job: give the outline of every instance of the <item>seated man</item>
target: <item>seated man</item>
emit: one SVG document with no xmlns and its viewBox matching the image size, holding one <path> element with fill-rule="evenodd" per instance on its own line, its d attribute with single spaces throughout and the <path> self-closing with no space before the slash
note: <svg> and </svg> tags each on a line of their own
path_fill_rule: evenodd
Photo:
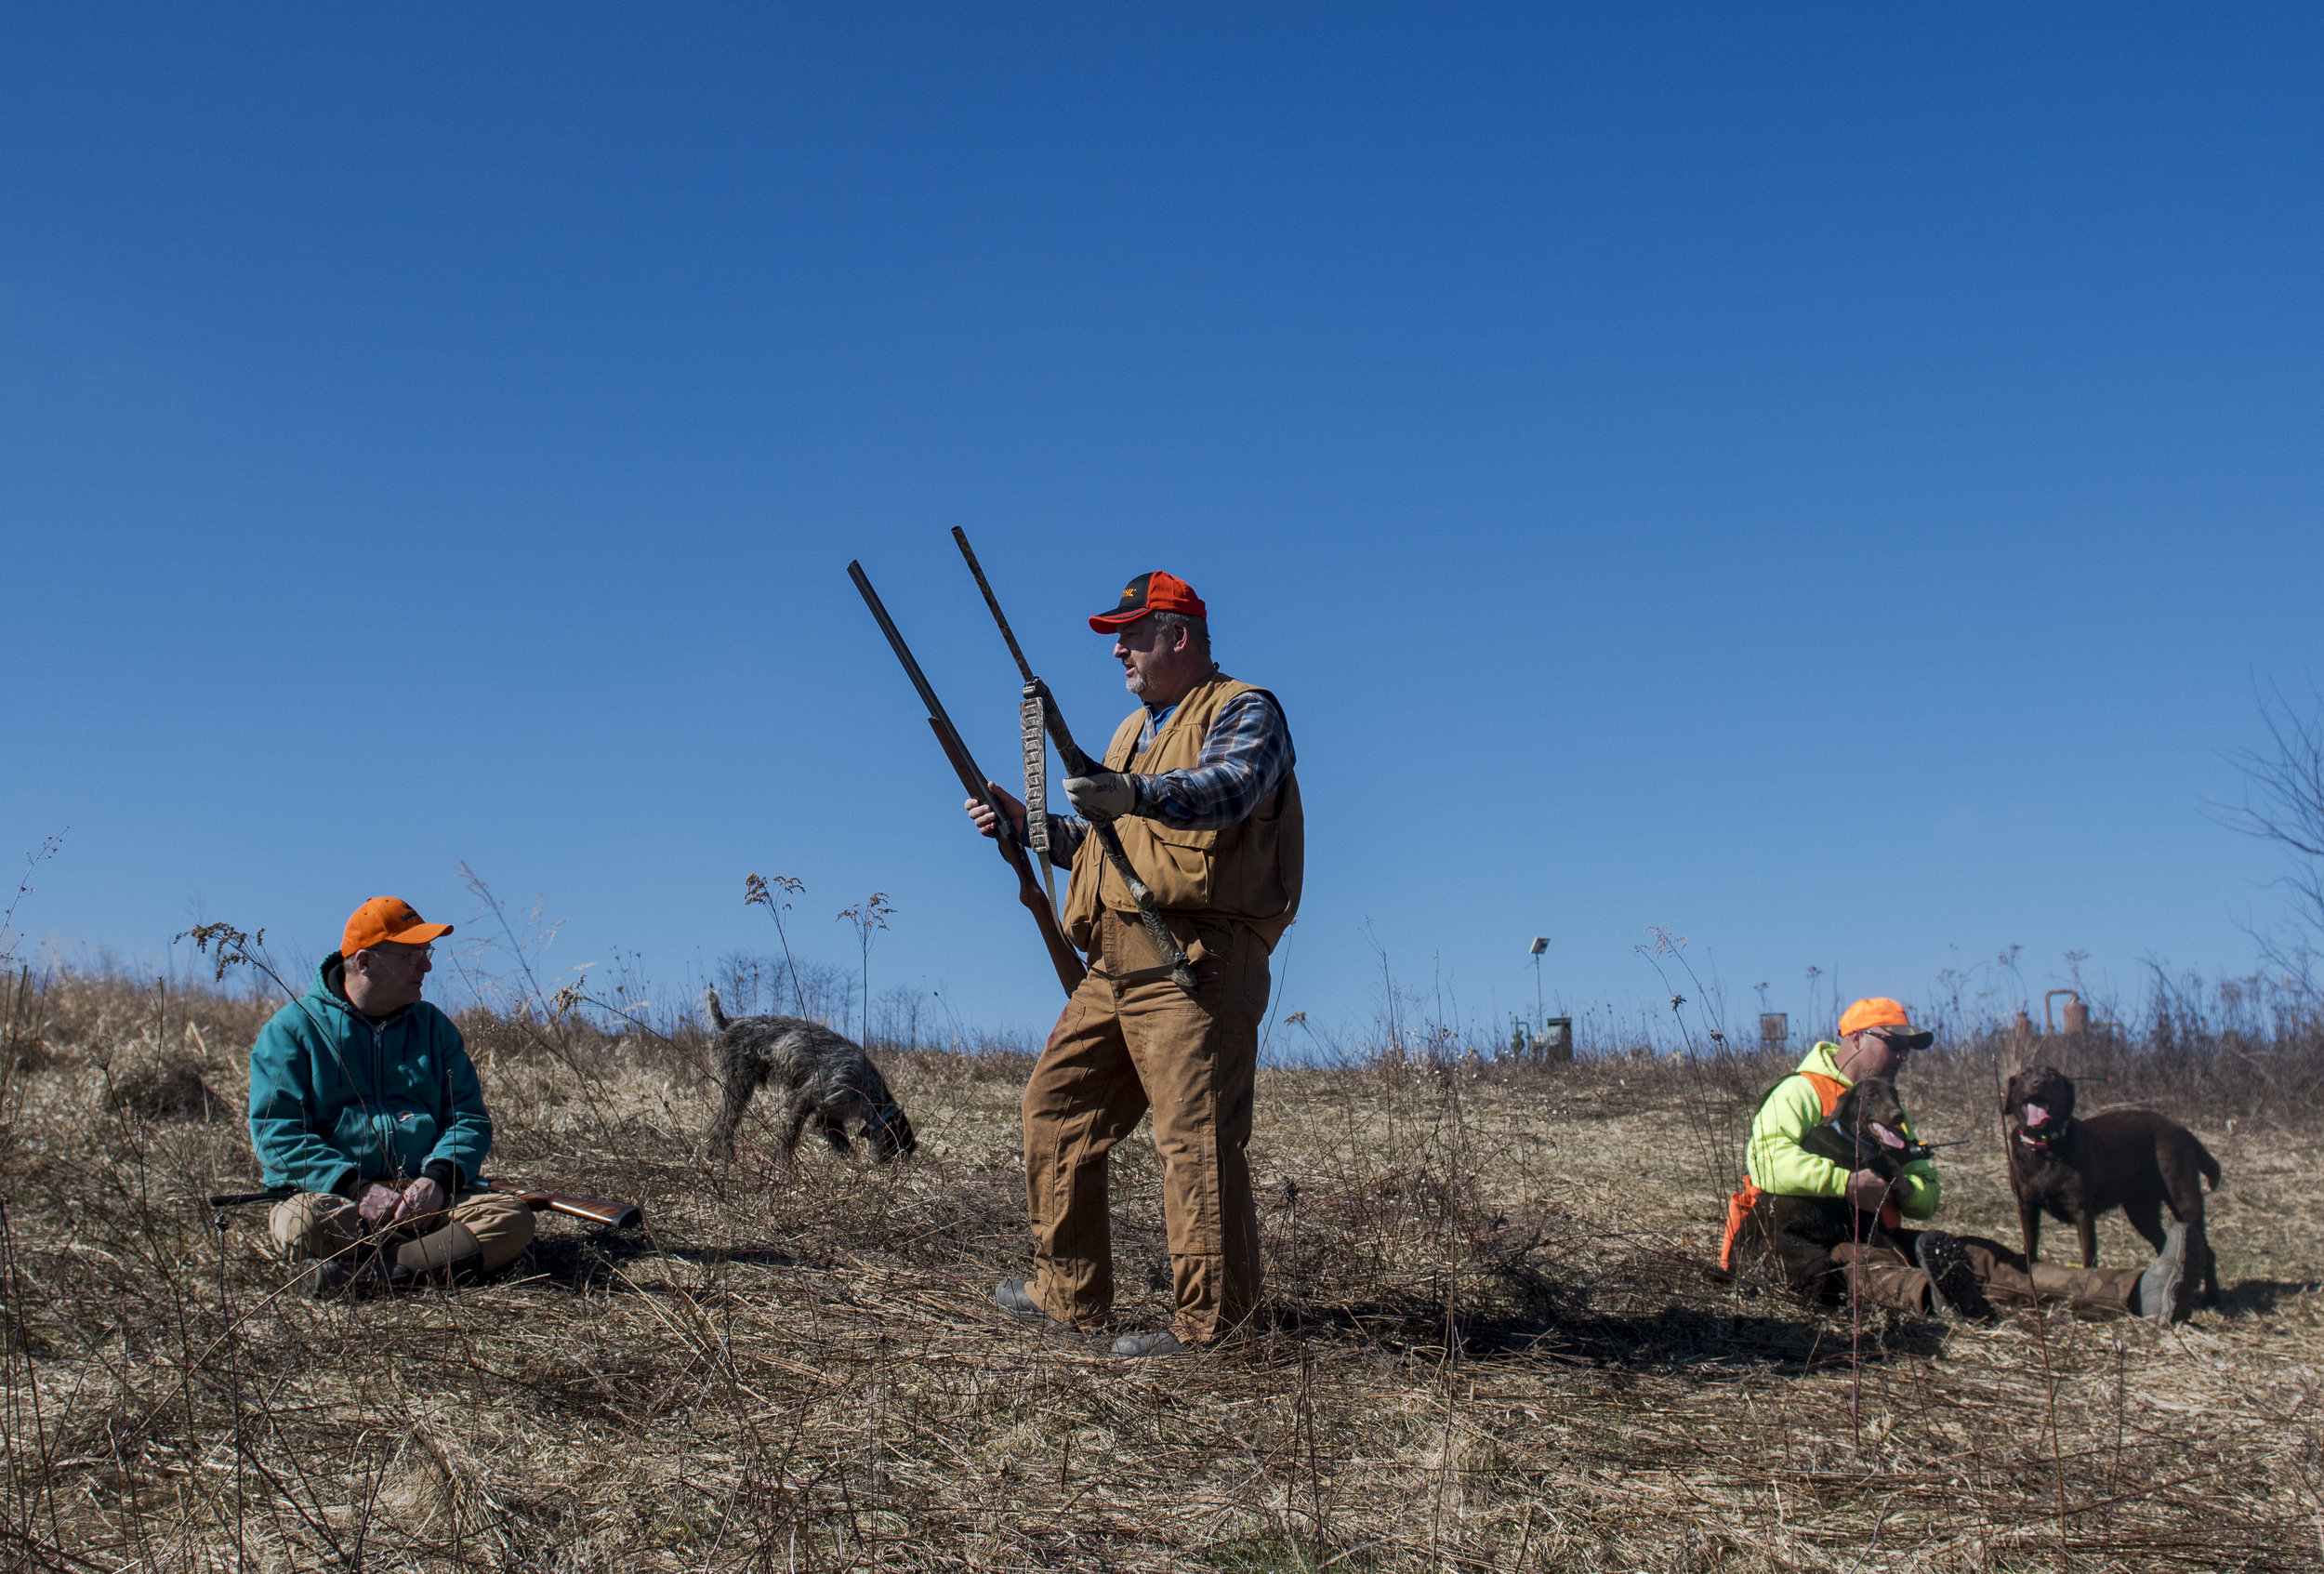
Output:
<svg viewBox="0 0 2324 1574">
<path fill-rule="evenodd" d="M 1732 1270 L 1740 1248 L 1757 1248 L 1773 1257 L 1789 1289 L 1811 1300 L 1835 1303 L 1853 1284 L 1874 1304 L 1914 1313 L 1939 1311 L 1982 1322 L 1994 1316 L 1988 1297 L 2022 1303 L 2062 1300 L 2087 1315 L 2140 1315 L 2165 1323 L 2184 1318 L 2185 1234 L 2176 1226 L 2147 1268 L 2092 1269 L 2035 1263 L 1990 1240 L 1919 1227 L 1937 1211 L 1941 1186 L 1934 1162 L 1923 1155 L 1895 1167 L 1893 1180 L 1870 1166 L 1851 1171 L 1807 1145 L 1857 1081 L 1893 1079 L 1910 1052 L 1926 1047 L 1933 1035 L 1911 1025 L 1904 1007 L 1892 999 L 1856 1000 L 1841 1018 L 1838 1042 L 1822 1041 L 1762 1101 L 1750 1130 L 1745 1189 L 1731 1197 L 1721 1267 Z M 1908 1126 L 1895 1136 L 1917 1145 Z"/>
<path fill-rule="evenodd" d="M 278 1011 L 252 1047 L 248 1124 L 266 1185 L 297 1187 L 270 1216 L 271 1235 L 292 1261 L 311 1261 L 309 1286 L 317 1296 L 366 1293 L 490 1273 L 513 1260 L 534 1238 L 533 1212 L 521 1199 L 486 1193 L 465 1193 L 489 1152 L 493 1130 L 475 1071 L 456 1025 L 421 997 L 433 943 L 453 926 L 424 923 L 407 903 L 384 896 L 366 902 L 348 919 L 340 950 L 325 959 L 307 997 Z"/>
</svg>

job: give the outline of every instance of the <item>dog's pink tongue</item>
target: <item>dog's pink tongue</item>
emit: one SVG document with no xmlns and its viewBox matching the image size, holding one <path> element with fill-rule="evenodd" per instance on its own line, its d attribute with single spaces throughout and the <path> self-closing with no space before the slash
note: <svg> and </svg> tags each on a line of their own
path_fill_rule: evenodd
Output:
<svg viewBox="0 0 2324 1574">
<path fill-rule="evenodd" d="M 2046 1123 L 2049 1118 L 2049 1113 L 2044 1105 L 2029 1103 L 2025 1107 L 2026 1124 L 2029 1127 L 2038 1127 Z"/>
</svg>

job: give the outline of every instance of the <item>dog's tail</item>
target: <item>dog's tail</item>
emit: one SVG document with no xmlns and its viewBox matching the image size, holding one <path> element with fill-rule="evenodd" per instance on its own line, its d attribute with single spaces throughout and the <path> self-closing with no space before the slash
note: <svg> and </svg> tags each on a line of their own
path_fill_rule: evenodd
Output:
<svg viewBox="0 0 2324 1574">
<path fill-rule="evenodd" d="M 2216 1159 L 2202 1144 L 2189 1132 L 2190 1141 L 2193 1147 L 2198 1168 L 2210 1183 L 2212 1190 L 2215 1193 L 2220 1187 L 2222 1173 L 2221 1167 Z"/>
<path fill-rule="evenodd" d="M 720 1001 L 715 987 L 707 987 L 704 993 L 708 1013 L 717 1031 L 723 1032 L 731 1026 L 731 1023 L 722 1011 Z"/>
</svg>

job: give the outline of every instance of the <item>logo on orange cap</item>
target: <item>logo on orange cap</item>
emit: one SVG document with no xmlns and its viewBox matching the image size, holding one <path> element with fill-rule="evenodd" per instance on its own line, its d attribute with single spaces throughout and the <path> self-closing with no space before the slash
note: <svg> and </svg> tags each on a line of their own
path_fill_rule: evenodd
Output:
<svg viewBox="0 0 2324 1574">
<path fill-rule="evenodd" d="M 1117 605 L 1089 618 L 1089 626 L 1095 632 L 1110 633 L 1153 612 L 1167 611 L 1207 619 L 1207 606 L 1185 581 L 1160 570 L 1142 574 L 1129 583 Z"/>
<path fill-rule="evenodd" d="M 425 923 L 410 905 L 399 898 L 383 896 L 367 900 L 350 916 L 344 929 L 340 956 L 352 958 L 358 951 L 385 943 L 423 945 L 454 932 L 454 925 Z"/>
<path fill-rule="evenodd" d="M 1889 1041 L 1909 1048 L 1923 1047 L 1933 1040 L 1933 1034 L 1913 1025 L 1902 1002 L 1887 998 L 1858 999 L 1840 1018 L 1839 1032 L 1842 1038 L 1862 1031 L 1877 1031 Z"/>
</svg>

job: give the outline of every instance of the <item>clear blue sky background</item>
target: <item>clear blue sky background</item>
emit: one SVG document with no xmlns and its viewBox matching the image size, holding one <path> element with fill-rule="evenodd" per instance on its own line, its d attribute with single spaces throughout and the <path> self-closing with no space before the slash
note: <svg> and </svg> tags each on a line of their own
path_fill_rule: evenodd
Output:
<svg viewBox="0 0 2324 1574">
<path fill-rule="evenodd" d="M 1525 939 L 1547 932 L 1553 993 L 1631 1009 L 1658 987 L 1631 947 L 1665 924 L 1744 1006 L 1807 1007 L 1803 972 L 1921 999 L 1941 969 L 2022 943 L 2027 989 L 2062 980 L 2069 949 L 2127 993 L 2148 956 L 2207 971 L 2248 969 L 2275 860 L 2203 817 L 2237 783 L 2221 752 L 2258 741 L 2253 687 L 2317 666 L 2324 410 L 2324 13 L 2311 7 L 73 7 L 0 12 L 0 523 L 7 581 L 0 822 L 12 847 L 72 827 L 19 918 L 31 940 L 157 960 L 197 907 L 320 954 L 356 899 L 383 891 L 464 920 L 456 859 L 571 921 L 555 954 L 571 964 L 634 950 L 673 995 L 719 953 L 772 937 L 739 897 L 746 870 L 804 878 L 798 924 L 820 956 L 850 954 L 827 913 L 877 887 L 899 907 L 873 983 L 939 985 L 978 1023 L 1043 1026 L 1056 985 L 842 567 L 863 559 L 990 770 L 1012 773 L 1015 677 L 945 534 L 965 524 L 1080 732 L 1101 737 L 1128 706 L 1086 615 L 1140 569 L 1169 565 L 1208 597 L 1223 664 L 1285 697 L 1310 813 L 1310 880 L 1281 1010 L 1353 1023 L 1374 1010 L 1380 943 L 1400 980 L 1447 979 L 1467 1013 L 1532 1002 Z"/>
</svg>

